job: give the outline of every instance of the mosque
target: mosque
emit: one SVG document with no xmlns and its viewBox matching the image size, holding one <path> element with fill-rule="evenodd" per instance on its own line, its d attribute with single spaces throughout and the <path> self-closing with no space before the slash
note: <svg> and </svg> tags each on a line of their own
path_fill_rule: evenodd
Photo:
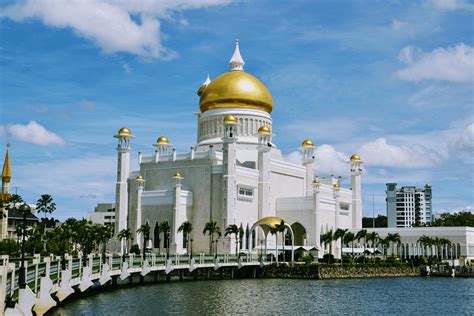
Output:
<svg viewBox="0 0 474 316">
<path fill-rule="evenodd" d="M 202 233 L 207 222 L 214 220 L 222 233 L 231 223 L 241 227 L 244 234 L 237 240 L 234 235 L 220 237 L 216 245 L 219 253 L 235 253 L 237 241 L 242 251 L 256 252 L 263 242 L 268 249 L 275 249 L 276 238 L 268 232 L 268 228 L 283 221 L 292 232 L 294 245 L 320 249 L 320 234 L 339 228 L 358 229 L 362 227 L 361 183 L 361 157 L 354 153 L 347 162 L 350 173 L 350 188 L 342 188 L 340 177 L 319 178 L 314 176 L 315 151 L 316 147 L 312 140 L 307 139 L 301 142 L 302 164 L 296 164 L 286 160 L 272 138 L 272 119 L 273 101 L 270 92 L 262 82 L 244 70 L 244 61 L 240 53 L 237 38 L 234 52 L 231 58 L 229 71 L 212 80 L 208 77 L 198 90 L 199 102 L 197 144 L 188 152 L 177 152 L 168 137 L 160 136 L 154 145 L 155 151 L 149 154 L 138 152 L 139 170 L 130 171 L 131 144 L 135 137 L 128 128 L 122 127 L 114 137 L 118 139 L 118 155 L 115 212 L 115 234 L 126 228 L 131 229 L 135 241 L 142 247 L 142 237 L 136 232 L 142 224 L 148 223 L 151 227 L 150 243 L 147 247 L 164 249 L 163 240 L 159 232 L 159 222 L 168 221 L 171 227 L 169 244 L 170 254 L 187 253 L 188 241 L 178 229 L 183 222 L 190 221 L 194 227 L 191 234 L 193 252 L 208 252 L 210 247 L 209 237 Z M 335 254 L 339 251 L 333 247 Z"/>
</svg>

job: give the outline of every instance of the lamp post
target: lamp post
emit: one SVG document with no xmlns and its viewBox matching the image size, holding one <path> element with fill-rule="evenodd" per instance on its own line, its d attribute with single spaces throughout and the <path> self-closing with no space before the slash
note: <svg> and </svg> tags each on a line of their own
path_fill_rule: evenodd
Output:
<svg viewBox="0 0 474 316">
<path fill-rule="evenodd" d="M 24 263 L 25 259 L 25 247 L 26 223 L 26 219 L 31 210 L 30 206 L 29 206 L 25 203 L 19 207 L 19 211 L 22 213 L 23 217 L 22 224 L 23 224 L 22 231 L 22 245 L 21 262 L 19 270 L 19 288 L 21 289 L 25 289 L 26 287 L 26 282 L 25 267 Z"/>
</svg>

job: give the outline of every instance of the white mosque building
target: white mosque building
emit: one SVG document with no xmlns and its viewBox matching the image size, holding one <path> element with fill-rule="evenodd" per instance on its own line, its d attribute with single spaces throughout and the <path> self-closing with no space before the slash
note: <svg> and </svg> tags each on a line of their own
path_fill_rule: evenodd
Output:
<svg viewBox="0 0 474 316">
<path fill-rule="evenodd" d="M 314 176 L 315 146 L 311 139 L 304 140 L 301 145 L 302 160 L 300 165 L 286 160 L 272 138 L 272 96 L 263 83 L 245 71 L 237 39 L 234 53 L 230 61 L 230 70 L 211 81 L 209 77 L 198 90 L 200 110 L 198 114 L 197 143 L 189 152 L 177 152 L 166 136 L 159 137 L 154 145 L 156 149 L 149 154 L 138 152 L 139 170 L 130 171 L 130 161 L 131 145 L 135 137 L 128 128 L 121 128 L 115 136 L 118 140 L 118 157 L 115 210 L 115 233 L 127 228 L 133 232 L 135 241 L 141 245 L 142 237 L 135 233 L 141 225 L 147 223 L 151 226 L 150 245 L 163 248 L 164 244 L 158 245 L 158 226 L 163 221 L 170 222 L 170 254 L 187 253 L 186 242 L 178 228 L 185 220 L 192 223 L 193 253 L 209 252 L 209 237 L 203 234 L 204 225 L 210 221 L 216 221 L 222 233 L 231 223 L 243 228 L 244 233 L 240 246 L 243 251 L 256 252 L 265 240 L 268 249 L 275 249 L 275 237 L 269 234 L 265 239 L 265 225 L 274 225 L 283 220 L 293 233 L 295 246 L 314 246 L 320 249 L 320 234 L 339 228 L 358 229 L 362 227 L 361 183 L 361 158 L 355 153 L 348 162 L 350 173 L 350 188 L 341 188 L 341 177 L 318 178 Z M 236 237 L 222 235 L 217 244 L 218 252 L 235 253 Z"/>
</svg>

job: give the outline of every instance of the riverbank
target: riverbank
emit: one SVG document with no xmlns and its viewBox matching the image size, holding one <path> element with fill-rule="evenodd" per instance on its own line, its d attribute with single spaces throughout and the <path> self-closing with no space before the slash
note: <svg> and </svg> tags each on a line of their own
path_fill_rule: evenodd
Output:
<svg viewBox="0 0 474 316">
<path fill-rule="evenodd" d="M 263 270 L 261 276 L 267 278 L 284 278 L 307 279 L 336 279 L 359 278 L 384 277 L 416 276 L 420 276 L 420 271 L 418 267 L 404 266 L 381 266 L 359 265 L 348 265 L 344 266 L 334 265 L 313 265 L 296 265 L 292 267 L 287 265 L 275 266 L 277 265 L 266 266 Z"/>
</svg>

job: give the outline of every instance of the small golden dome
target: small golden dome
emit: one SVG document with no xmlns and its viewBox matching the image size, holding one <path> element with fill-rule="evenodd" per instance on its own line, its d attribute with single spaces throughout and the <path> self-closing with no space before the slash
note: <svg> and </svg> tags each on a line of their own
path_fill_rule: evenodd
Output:
<svg viewBox="0 0 474 316">
<path fill-rule="evenodd" d="M 336 182 L 333 186 L 334 189 L 339 189 L 340 187 L 341 186 L 337 183 Z"/>
<path fill-rule="evenodd" d="M 315 178 L 313 181 L 313 184 L 320 184 L 320 179 L 319 178 Z"/>
<path fill-rule="evenodd" d="M 142 175 L 138 175 L 136 178 L 136 180 L 141 181 L 145 180 L 144 179 Z"/>
<path fill-rule="evenodd" d="M 231 124 L 237 124 L 237 119 L 232 115 L 226 115 L 224 118 L 224 123 Z"/>
<path fill-rule="evenodd" d="M 178 178 L 176 177 L 182 177 L 180 172 L 178 171 L 177 171 L 174 176 L 174 177 Z"/>
<path fill-rule="evenodd" d="M 302 143 L 302 147 L 313 147 L 314 145 L 313 141 L 308 139 L 304 140 Z"/>
<path fill-rule="evenodd" d="M 120 128 L 117 134 L 117 135 L 122 136 L 126 136 L 131 135 L 131 132 L 129 128 L 123 127 L 121 128 Z"/>
<path fill-rule="evenodd" d="M 269 127 L 265 125 L 261 126 L 258 130 L 258 133 L 263 134 L 271 134 L 271 131 Z"/>
<path fill-rule="evenodd" d="M 165 136 L 161 136 L 157 139 L 156 143 L 160 145 L 168 145 L 169 143 L 169 139 Z"/>
<path fill-rule="evenodd" d="M 361 157 L 357 154 L 353 154 L 350 158 L 351 161 L 360 161 L 361 159 Z"/>
<path fill-rule="evenodd" d="M 214 79 L 202 92 L 200 99 L 200 108 L 201 112 L 218 108 L 247 108 L 260 110 L 272 113 L 273 103 L 271 94 L 262 82 L 250 74 L 243 71 L 229 71 Z"/>
</svg>

